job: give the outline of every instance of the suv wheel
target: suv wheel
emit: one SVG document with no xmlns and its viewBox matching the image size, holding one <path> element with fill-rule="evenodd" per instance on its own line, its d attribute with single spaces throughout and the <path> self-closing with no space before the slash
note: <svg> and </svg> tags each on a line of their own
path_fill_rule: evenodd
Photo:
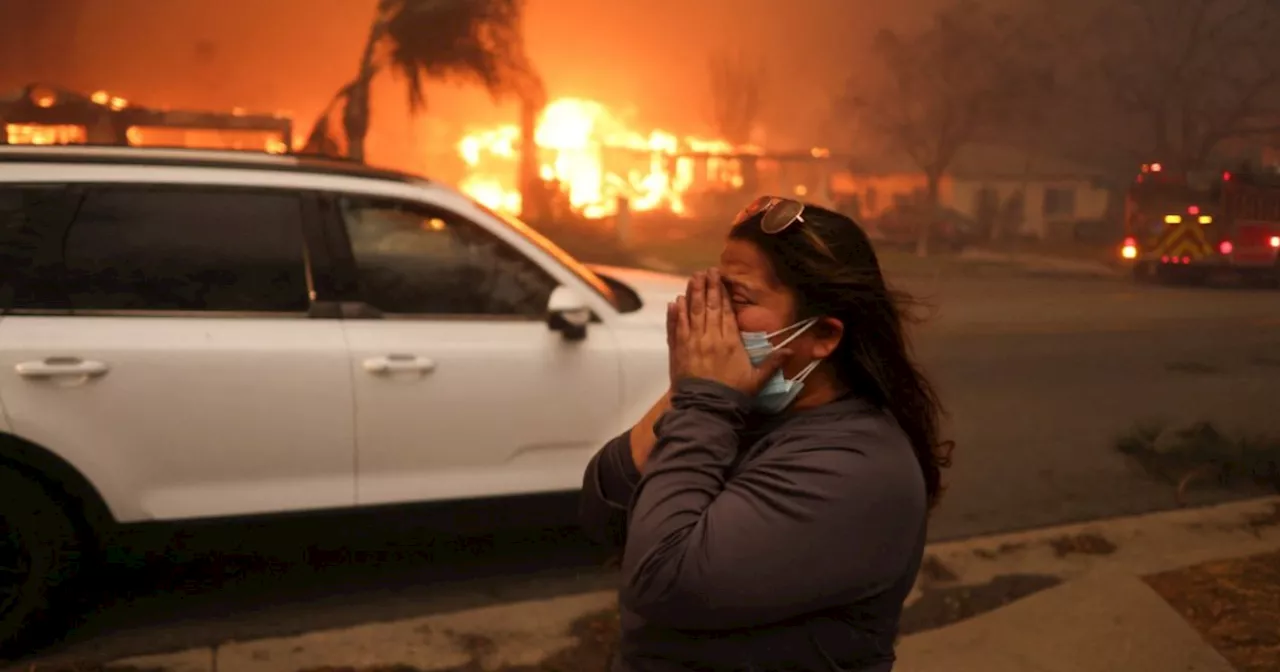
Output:
<svg viewBox="0 0 1280 672">
<path fill-rule="evenodd" d="M 55 500 L 37 483 L 22 472 L 0 463 L 0 491 L 5 495 L 0 500 L 0 653 L 20 656 L 28 645 L 39 643 L 44 630 L 55 623 L 52 617 L 58 605 L 55 599 L 71 577 L 78 564 L 82 540 L 76 527 Z"/>
</svg>

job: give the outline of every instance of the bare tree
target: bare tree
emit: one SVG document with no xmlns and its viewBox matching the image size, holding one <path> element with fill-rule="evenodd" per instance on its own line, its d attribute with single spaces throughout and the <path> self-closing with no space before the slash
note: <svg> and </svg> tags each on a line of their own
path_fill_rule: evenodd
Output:
<svg viewBox="0 0 1280 672">
<path fill-rule="evenodd" d="M 884 30 L 876 40 L 875 48 L 884 72 L 876 79 L 852 78 L 842 106 L 870 130 L 880 133 L 891 148 L 905 154 L 922 170 L 926 178 L 928 202 L 933 209 L 938 208 L 942 180 L 961 150 L 1015 118 L 1050 86 L 1052 78 L 1037 58 L 1031 33 L 1021 18 L 991 12 L 969 0 L 962 0 L 938 13 L 930 26 L 910 36 Z M 927 219 L 919 227 L 916 254 L 927 256 L 932 227 Z"/>
<path fill-rule="evenodd" d="M 708 62 L 708 70 L 712 109 L 712 117 L 717 133 L 726 140 L 739 145 L 747 144 L 761 116 L 766 75 L 766 70 L 762 60 L 750 56 L 744 51 L 723 51 L 712 55 Z"/>
<path fill-rule="evenodd" d="M 371 121 L 370 88 L 375 76 L 388 67 L 405 76 L 410 108 L 416 111 L 426 105 L 425 80 L 432 79 L 479 82 L 496 98 L 514 96 L 523 101 L 533 101 L 540 108 L 544 94 L 542 83 L 525 53 L 522 29 L 524 0 L 380 0 L 355 79 L 343 86 L 317 121 L 304 151 L 333 153 L 339 145 L 330 128 L 339 107 L 348 158 L 364 161 L 364 143 Z"/>
<path fill-rule="evenodd" d="M 1106 118 L 1128 138 L 1128 150 L 1146 161 L 1158 160 L 1172 166 L 1193 170 L 1204 166 L 1226 141 L 1255 138 L 1280 131 L 1280 43 L 1275 37 L 1280 31 L 1280 4 L 1272 0 L 1095 0 L 1068 39 L 1074 53 L 1083 58 L 1079 70 L 1082 82 L 1099 84 L 1101 91 L 1078 88 L 1077 101 L 1101 105 L 1093 117 Z"/>
</svg>

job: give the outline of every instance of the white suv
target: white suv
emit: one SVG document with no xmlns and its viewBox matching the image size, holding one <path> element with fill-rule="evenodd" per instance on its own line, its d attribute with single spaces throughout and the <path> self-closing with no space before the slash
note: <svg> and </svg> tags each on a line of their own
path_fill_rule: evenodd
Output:
<svg viewBox="0 0 1280 672">
<path fill-rule="evenodd" d="M 514 219 L 496 214 L 450 188 L 422 179 L 333 161 L 189 150 L 0 147 L 0 642 L 40 615 L 80 550 L 117 524 L 260 514 L 577 490 L 590 453 L 640 415 L 666 386 L 665 305 L 682 287 L 677 277 L 613 268 L 593 272 Z"/>
</svg>

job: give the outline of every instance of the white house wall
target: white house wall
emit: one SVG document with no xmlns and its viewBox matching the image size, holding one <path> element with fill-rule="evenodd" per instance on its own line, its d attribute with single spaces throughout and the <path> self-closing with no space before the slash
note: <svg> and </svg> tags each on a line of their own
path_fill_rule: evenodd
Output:
<svg viewBox="0 0 1280 672">
<path fill-rule="evenodd" d="M 994 189 L 999 203 L 1003 204 L 1024 189 L 1025 195 L 1021 234 L 1043 238 L 1048 235 L 1052 224 L 1104 219 L 1107 214 L 1110 195 L 1106 189 L 1095 186 L 1091 180 L 981 180 L 955 179 L 952 185 L 950 202 L 944 202 L 948 206 L 971 216 L 976 216 L 979 195 L 984 188 Z M 1074 193 L 1074 211 L 1050 215 L 1045 214 L 1046 193 L 1054 189 L 1069 190 Z"/>
</svg>

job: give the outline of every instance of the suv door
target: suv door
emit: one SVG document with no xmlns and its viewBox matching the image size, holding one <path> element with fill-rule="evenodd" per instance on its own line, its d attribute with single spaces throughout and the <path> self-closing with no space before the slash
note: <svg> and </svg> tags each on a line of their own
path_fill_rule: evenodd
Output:
<svg viewBox="0 0 1280 672">
<path fill-rule="evenodd" d="M 352 394 L 345 344 L 339 320 L 307 319 L 310 303 L 308 251 L 304 242 L 304 210 L 309 200 L 294 192 L 247 189 L 113 184 L 33 188 L 0 186 L 10 210 L 0 249 L 25 249 L 32 264 L 10 279 L 9 313 L 0 325 L 0 390 L 14 433 L 64 457 L 100 489 L 118 518 L 125 521 L 248 514 L 352 505 L 354 501 Z M 32 213 L 43 198 L 46 210 L 65 213 L 66 217 L 13 223 L 14 213 Z"/>
<path fill-rule="evenodd" d="M 372 319 L 344 320 L 355 382 L 358 468 L 358 501 L 363 504 L 454 499 L 577 489 L 586 460 L 619 425 L 620 370 L 616 340 L 603 323 L 591 323 L 585 340 L 569 341 L 547 326 L 548 299 L 560 283 L 548 270 L 479 224 L 456 213 L 411 202 L 357 197 L 340 197 L 336 209 L 342 221 L 337 232 L 352 253 L 358 297 L 374 310 Z"/>
</svg>

